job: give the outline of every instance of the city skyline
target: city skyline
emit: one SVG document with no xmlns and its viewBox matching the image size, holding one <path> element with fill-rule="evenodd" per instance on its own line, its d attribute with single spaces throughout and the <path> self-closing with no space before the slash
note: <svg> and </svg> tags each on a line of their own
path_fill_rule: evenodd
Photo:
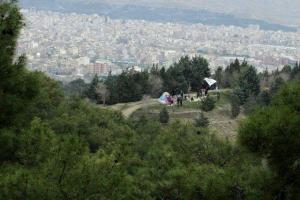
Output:
<svg viewBox="0 0 300 200">
<path fill-rule="evenodd" d="M 200 24 L 163 23 L 140 20 L 116 20 L 105 16 L 61 13 L 48 11 L 28 10 L 23 10 L 26 24 L 19 41 L 19 53 L 26 52 L 28 59 L 28 67 L 33 70 L 43 71 L 51 75 L 65 75 L 74 78 L 78 75 L 83 76 L 90 73 L 91 65 L 101 63 L 107 66 L 101 75 L 106 76 L 111 68 L 114 74 L 120 73 L 124 68 L 136 65 L 149 68 L 153 64 L 168 67 L 182 56 L 187 55 L 191 56 L 200 55 L 209 60 L 212 71 L 219 66 L 225 67 L 236 58 L 245 59 L 260 71 L 265 69 L 272 70 L 300 60 L 300 32 L 265 31 L 254 25 L 246 28 L 231 26 L 211 26 Z"/>
</svg>

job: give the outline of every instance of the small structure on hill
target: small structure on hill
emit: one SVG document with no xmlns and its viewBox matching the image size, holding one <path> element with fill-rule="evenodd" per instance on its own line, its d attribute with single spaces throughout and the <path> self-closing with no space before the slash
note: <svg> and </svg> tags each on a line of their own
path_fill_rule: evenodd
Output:
<svg viewBox="0 0 300 200">
<path fill-rule="evenodd" d="M 217 81 L 213 79 L 209 78 L 204 78 L 204 84 L 203 82 L 204 87 L 208 87 L 209 90 L 213 90 L 217 88 Z"/>
<path fill-rule="evenodd" d="M 217 89 L 217 81 L 211 78 L 204 78 L 202 85 L 201 90 L 200 92 L 201 96 L 205 96 L 207 95 L 209 90 L 213 90 Z"/>
</svg>

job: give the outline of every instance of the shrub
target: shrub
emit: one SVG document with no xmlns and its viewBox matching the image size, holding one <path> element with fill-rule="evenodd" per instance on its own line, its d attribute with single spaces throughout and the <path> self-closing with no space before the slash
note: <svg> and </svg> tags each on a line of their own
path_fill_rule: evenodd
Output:
<svg viewBox="0 0 300 200">
<path fill-rule="evenodd" d="M 234 119 L 235 118 L 240 114 L 240 102 L 239 97 L 235 95 L 231 95 L 230 101 L 231 107 L 231 115 Z"/>
<path fill-rule="evenodd" d="M 252 96 L 250 97 L 249 97 L 243 106 L 244 110 L 244 112 L 247 116 L 248 115 L 254 112 L 258 107 L 257 99 L 253 96 Z"/>
<path fill-rule="evenodd" d="M 267 160 L 271 170 L 276 174 L 277 178 L 273 180 L 279 187 L 274 188 L 276 193 L 280 196 L 285 195 L 290 197 L 285 199 L 299 199 L 300 189 L 300 153 L 300 118 L 299 114 L 300 110 L 299 95 L 300 97 L 300 78 L 299 80 L 289 83 L 279 90 L 272 100 L 271 105 L 257 110 L 250 115 L 248 119 L 241 124 L 238 137 L 239 143 L 246 147 L 249 151 L 256 153 Z"/>
<path fill-rule="evenodd" d="M 216 103 L 214 99 L 210 97 L 208 97 L 202 102 L 201 107 L 201 109 L 206 112 L 211 111 L 215 108 L 215 103 Z"/>
<path fill-rule="evenodd" d="M 262 90 L 258 96 L 258 104 L 261 106 L 266 106 L 270 105 L 271 101 L 271 96 L 269 91 L 265 90 L 263 92 Z"/>
<path fill-rule="evenodd" d="M 209 121 L 207 117 L 206 118 L 202 112 L 201 112 L 197 118 L 195 119 L 195 123 L 196 127 L 204 127 L 204 128 L 208 126 L 209 125 Z"/>
<path fill-rule="evenodd" d="M 160 122 L 164 124 L 167 124 L 169 121 L 169 114 L 166 108 L 165 107 L 160 111 L 159 118 Z"/>
</svg>

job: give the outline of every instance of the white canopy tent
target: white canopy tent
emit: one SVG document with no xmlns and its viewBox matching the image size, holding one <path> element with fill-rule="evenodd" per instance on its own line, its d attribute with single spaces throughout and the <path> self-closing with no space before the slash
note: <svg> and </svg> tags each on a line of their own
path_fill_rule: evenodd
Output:
<svg viewBox="0 0 300 200">
<path fill-rule="evenodd" d="M 204 79 L 206 82 L 210 87 L 216 83 L 217 83 L 217 81 L 213 79 L 209 78 L 204 78 Z"/>
</svg>

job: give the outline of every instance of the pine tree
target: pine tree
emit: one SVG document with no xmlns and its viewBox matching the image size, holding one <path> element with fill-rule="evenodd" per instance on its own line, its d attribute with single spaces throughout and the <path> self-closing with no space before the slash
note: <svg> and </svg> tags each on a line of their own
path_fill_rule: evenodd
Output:
<svg viewBox="0 0 300 200">
<path fill-rule="evenodd" d="M 87 92 L 87 94 L 86 94 L 88 98 L 94 102 L 97 102 L 98 97 L 97 96 L 97 87 L 99 83 L 99 79 L 97 75 L 97 73 L 93 78 L 90 84 L 89 85 Z"/>
<path fill-rule="evenodd" d="M 25 56 L 18 57 L 15 62 L 15 54 L 17 38 L 24 23 L 16 2 L 17 1 L 0 1 L 0 128 L 9 126 L 13 124 L 19 114 L 25 111 L 27 107 L 39 92 L 38 80 L 39 76 L 38 73 L 30 73 L 25 68 L 26 60 Z"/>
<path fill-rule="evenodd" d="M 271 84 L 270 89 L 270 93 L 271 95 L 275 95 L 279 90 L 282 85 L 284 84 L 284 80 L 279 76 L 277 76 L 273 82 Z"/>
<path fill-rule="evenodd" d="M 256 69 L 252 66 L 248 66 L 242 73 L 239 79 L 238 92 L 237 92 L 239 97 L 240 97 L 241 104 L 244 104 L 250 96 L 256 96 L 259 94 L 260 90 L 260 82 Z"/>
<path fill-rule="evenodd" d="M 204 99 L 201 105 L 201 109 L 206 112 L 211 111 L 215 108 L 215 103 L 216 103 L 214 99 L 210 97 L 208 97 Z"/>
<path fill-rule="evenodd" d="M 160 123 L 165 124 L 167 124 L 169 121 L 169 114 L 166 108 L 164 107 L 160 112 L 159 117 Z"/>
<path fill-rule="evenodd" d="M 250 115 L 249 118 L 242 123 L 239 129 L 239 136 L 238 134 L 239 143 L 258 155 L 262 158 L 267 160 L 269 167 L 276 175 L 272 183 L 269 184 L 273 187 L 274 192 L 280 196 L 284 193 L 290 199 L 299 199 L 300 189 L 300 166 L 299 162 L 300 156 L 300 115 L 299 117 L 300 107 L 299 99 L 300 93 L 300 78 L 283 86 L 272 100 L 272 104 L 262 109 L 257 110 Z"/>
<path fill-rule="evenodd" d="M 223 68 L 222 67 L 218 67 L 216 71 L 215 72 L 214 77 L 217 82 L 219 86 L 223 86 Z"/>
<path fill-rule="evenodd" d="M 117 78 L 116 76 L 112 76 L 110 73 L 107 79 L 106 78 L 105 84 L 107 87 L 109 93 L 108 102 L 106 103 L 111 104 L 115 104 L 119 102 L 119 94 L 117 88 Z"/>
<path fill-rule="evenodd" d="M 206 118 L 202 112 L 201 112 L 197 118 L 195 120 L 195 124 L 197 127 L 204 128 L 208 127 L 209 123 L 209 121 L 207 117 Z"/>
<path fill-rule="evenodd" d="M 262 90 L 258 96 L 258 102 L 260 106 L 266 106 L 270 105 L 271 101 L 271 96 L 269 91 L 267 90 L 263 90 L 263 92 Z"/>
<path fill-rule="evenodd" d="M 235 118 L 240 114 L 240 101 L 239 97 L 233 94 L 232 94 L 230 99 L 231 109 L 231 115 L 234 119 Z"/>
</svg>

